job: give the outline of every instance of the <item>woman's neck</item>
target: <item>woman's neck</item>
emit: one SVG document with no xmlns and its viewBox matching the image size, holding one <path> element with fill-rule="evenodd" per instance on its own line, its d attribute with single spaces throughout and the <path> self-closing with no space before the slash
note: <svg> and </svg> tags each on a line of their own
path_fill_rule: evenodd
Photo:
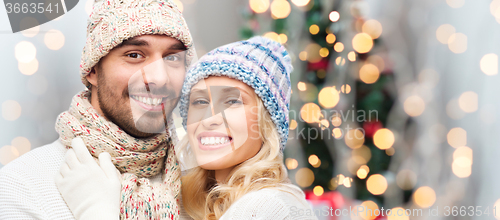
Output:
<svg viewBox="0 0 500 220">
<path fill-rule="evenodd" d="M 219 170 L 215 170 L 215 178 L 218 184 L 219 183 L 224 183 L 228 176 L 230 172 L 231 172 L 234 167 L 231 167 L 227 168 Z"/>
</svg>

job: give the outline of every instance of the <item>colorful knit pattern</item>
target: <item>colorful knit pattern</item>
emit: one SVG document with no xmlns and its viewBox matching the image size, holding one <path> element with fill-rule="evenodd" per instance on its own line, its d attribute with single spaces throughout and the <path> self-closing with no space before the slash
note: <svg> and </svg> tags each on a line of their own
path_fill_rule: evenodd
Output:
<svg viewBox="0 0 500 220">
<path fill-rule="evenodd" d="M 76 95 L 73 99 L 69 110 L 59 115 L 56 124 L 56 130 L 59 134 L 61 142 L 69 148 L 74 137 L 82 137 L 89 151 L 96 161 L 100 153 L 107 152 L 111 155 L 112 161 L 122 174 L 121 219 L 179 219 L 178 199 L 180 188 L 180 168 L 176 158 L 172 140 L 176 138 L 172 128 L 165 133 L 146 139 L 138 139 L 129 135 L 116 125 L 98 114 L 89 102 L 90 92 L 86 90 Z M 163 183 L 150 183 L 148 178 L 162 173 Z M 168 123 L 170 129 L 174 126 L 171 119 Z"/>
<path fill-rule="evenodd" d="M 81 74 L 81 80 L 88 88 L 90 85 L 86 78 L 94 66 L 115 47 L 122 43 L 123 41 L 140 35 L 153 34 L 165 35 L 176 39 L 182 42 L 187 48 L 186 59 L 186 66 L 189 66 L 191 61 L 196 57 L 195 52 L 190 32 L 184 19 L 176 4 L 169 0 L 96 0 L 93 6 L 93 10 L 89 17 L 87 29 L 87 39 L 82 54 L 80 66 Z"/>
<path fill-rule="evenodd" d="M 189 108 L 189 96 L 191 88 L 201 80 L 210 76 L 225 76 L 242 81 L 252 87 L 263 102 L 278 130 L 280 137 L 282 151 L 287 141 L 289 128 L 289 106 L 291 91 L 290 75 L 293 69 L 290 57 L 285 48 L 279 43 L 263 37 L 254 37 L 248 40 L 237 42 L 222 46 L 211 51 L 202 57 L 188 72 L 183 86 L 180 104 L 180 112 L 183 119 L 183 124 L 186 129 L 188 106 Z"/>
</svg>

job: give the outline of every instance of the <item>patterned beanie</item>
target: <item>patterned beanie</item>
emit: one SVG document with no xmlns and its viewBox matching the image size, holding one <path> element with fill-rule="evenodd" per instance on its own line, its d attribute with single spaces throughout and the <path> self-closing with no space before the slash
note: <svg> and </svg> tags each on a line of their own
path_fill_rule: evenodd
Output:
<svg viewBox="0 0 500 220">
<path fill-rule="evenodd" d="M 193 65 L 186 75 L 185 81 L 182 90 L 180 109 L 180 113 L 183 118 L 183 125 L 186 130 L 187 124 L 187 115 L 189 104 L 189 95 L 192 87 L 201 80 L 210 76 L 225 76 L 242 81 L 254 89 L 256 94 L 261 98 L 272 119 L 278 130 L 280 137 L 280 149 L 283 150 L 287 141 L 289 128 L 289 106 L 291 91 L 290 74 L 293 69 L 290 57 L 285 48 L 279 43 L 263 37 L 258 36 L 250 39 L 229 44 L 219 47 L 211 51 L 199 59 L 197 63 Z"/>
<path fill-rule="evenodd" d="M 188 50 L 186 66 L 189 66 L 190 62 L 195 55 L 191 36 L 186 23 L 180 11 L 175 4 L 170 0 L 96 0 L 93 6 L 93 10 L 88 20 L 86 45 L 84 47 L 82 54 L 80 67 L 81 73 L 81 79 L 87 88 L 91 84 L 87 81 L 86 77 L 101 58 L 107 55 L 112 49 L 120 44 L 125 40 L 138 36 L 148 34 L 157 34 L 170 36 L 178 40 L 184 44 Z"/>
</svg>

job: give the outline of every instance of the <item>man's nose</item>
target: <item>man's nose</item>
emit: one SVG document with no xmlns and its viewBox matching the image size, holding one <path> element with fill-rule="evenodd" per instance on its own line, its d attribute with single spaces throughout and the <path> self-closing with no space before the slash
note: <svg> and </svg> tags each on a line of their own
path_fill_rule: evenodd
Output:
<svg viewBox="0 0 500 220">
<path fill-rule="evenodd" d="M 170 81 L 167 70 L 164 63 L 162 59 L 161 58 L 143 67 L 142 72 L 145 84 L 154 84 L 159 87 L 167 85 Z"/>
</svg>

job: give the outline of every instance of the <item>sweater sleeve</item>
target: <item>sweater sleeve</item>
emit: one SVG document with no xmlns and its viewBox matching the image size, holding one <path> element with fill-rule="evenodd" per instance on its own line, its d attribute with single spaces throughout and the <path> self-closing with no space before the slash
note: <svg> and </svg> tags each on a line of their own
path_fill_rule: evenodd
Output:
<svg viewBox="0 0 500 220">
<path fill-rule="evenodd" d="M 24 181 L 14 175 L 0 171 L 0 220 L 25 220 L 40 219 L 44 220 L 49 219 L 42 214 L 40 207 L 36 203 L 36 199 L 32 197 L 34 195 L 26 185 Z"/>
</svg>

